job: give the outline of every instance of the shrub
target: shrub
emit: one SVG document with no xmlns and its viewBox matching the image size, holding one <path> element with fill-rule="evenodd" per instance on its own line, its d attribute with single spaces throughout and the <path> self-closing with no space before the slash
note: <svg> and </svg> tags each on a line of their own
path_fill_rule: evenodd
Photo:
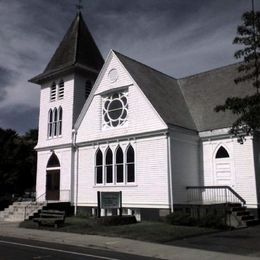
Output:
<svg viewBox="0 0 260 260">
<path fill-rule="evenodd" d="M 213 228 L 223 229 L 227 228 L 227 224 L 226 226 L 224 219 L 225 221 L 225 216 L 223 215 L 209 214 L 199 219 L 199 226 Z"/>
<path fill-rule="evenodd" d="M 180 211 L 180 212 L 177 211 L 166 216 L 166 222 L 173 225 L 177 225 L 194 226 L 206 227 L 211 228 L 224 229 L 228 228 L 224 221 L 225 217 L 226 216 L 222 215 L 209 214 L 199 218 L 192 217 L 190 214 L 186 213 Z"/>
<path fill-rule="evenodd" d="M 194 218 L 189 215 L 191 214 L 180 212 L 176 211 L 178 212 L 172 213 L 166 216 L 166 222 L 173 225 L 181 225 L 192 226 L 197 225 L 198 222 L 197 219 Z"/>
<path fill-rule="evenodd" d="M 117 225 L 121 225 L 132 224 L 137 223 L 135 216 L 104 216 L 106 217 L 97 218 L 97 222 L 98 224 L 112 226 Z"/>
</svg>

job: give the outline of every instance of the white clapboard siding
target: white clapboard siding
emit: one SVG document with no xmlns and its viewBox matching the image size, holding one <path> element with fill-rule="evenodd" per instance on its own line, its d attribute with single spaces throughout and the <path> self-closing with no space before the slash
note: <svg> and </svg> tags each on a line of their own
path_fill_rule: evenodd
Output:
<svg viewBox="0 0 260 260">
<path fill-rule="evenodd" d="M 65 190 L 71 190 L 72 183 L 71 182 L 71 167 L 72 163 L 71 159 L 72 157 L 72 153 L 71 149 L 56 149 L 58 150 L 54 150 L 54 151 L 58 158 L 60 162 L 60 190 L 64 191 Z M 46 193 L 46 169 L 48 161 L 52 153 L 49 149 L 48 151 L 42 151 L 38 152 L 38 158 L 37 169 L 36 190 L 37 192 L 36 196 L 38 197 Z M 45 200 L 45 196 L 41 196 L 41 200 Z"/>
<path fill-rule="evenodd" d="M 94 77 L 85 73 L 84 76 L 77 74 L 72 75 L 56 79 L 57 86 L 61 78 L 64 80 L 64 96 L 61 100 L 57 98 L 55 101 L 50 101 L 50 88 L 54 80 L 49 82 L 45 84 L 41 87 L 40 110 L 39 123 L 39 136 L 38 141 L 37 148 L 41 148 L 58 145 L 64 144 L 71 143 L 72 130 L 77 119 L 86 101 L 85 92 L 85 88 L 86 80 L 90 80 L 93 85 L 94 81 Z M 51 138 L 47 138 L 48 124 L 48 117 L 49 109 L 58 108 L 61 106 L 63 110 L 62 131 L 62 135 L 57 137 Z"/>
<path fill-rule="evenodd" d="M 88 141 L 106 138 L 112 138 L 117 136 L 121 136 L 141 133 L 155 131 L 163 129 L 168 129 L 166 125 L 148 100 L 140 89 L 136 84 L 115 55 L 112 52 L 113 58 L 108 60 L 109 64 L 104 66 L 106 70 L 103 74 L 103 76 L 98 85 L 93 99 L 78 129 L 77 140 L 78 143 Z M 116 89 L 123 86 L 128 86 L 128 120 L 127 124 L 121 127 L 114 128 L 103 130 L 102 127 L 102 99 L 101 94 L 105 91 Z M 115 67 L 119 74 L 118 80 L 114 83 L 110 83 L 108 77 L 108 72 Z"/>
<path fill-rule="evenodd" d="M 71 136 L 73 121 L 73 115 L 74 93 L 74 77 L 71 75 L 62 78 L 64 81 L 64 95 L 63 99 L 57 99 L 51 102 L 50 99 L 50 88 L 53 81 L 49 82 L 45 84 L 41 87 L 40 107 L 39 124 L 39 132 L 37 148 L 41 148 L 51 146 L 58 145 L 66 143 L 71 142 Z M 62 125 L 63 123 L 62 132 L 62 136 L 53 138 L 48 138 L 47 132 L 48 130 L 48 117 L 49 109 L 58 108 L 61 106 L 63 110 L 63 118 Z M 56 79 L 57 85 L 61 78 Z"/>
<path fill-rule="evenodd" d="M 167 167 L 167 140 L 165 136 L 155 137 L 130 141 L 135 151 L 135 158 L 136 180 L 134 184 L 121 185 L 109 185 L 95 186 L 95 169 L 94 164 L 96 151 L 99 146 L 89 146 L 79 148 L 79 164 L 78 168 L 79 172 L 78 187 L 78 205 L 85 206 L 97 206 L 97 191 L 122 191 L 123 203 L 123 207 L 160 208 L 169 208 L 168 170 Z M 129 144 L 129 142 L 115 142 L 100 146 L 101 151 L 104 151 L 108 146 L 114 151 L 119 144 L 122 148 L 124 152 Z"/>
<path fill-rule="evenodd" d="M 226 138 L 228 139 L 222 139 L 211 141 L 204 141 L 202 145 L 203 145 L 203 185 L 226 185 L 230 186 L 240 195 L 246 200 L 248 206 L 252 207 L 256 207 L 257 201 L 256 190 L 256 186 L 255 171 L 254 162 L 253 145 L 252 138 L 247 138 L 244 144 L 238 144 L 237 139 Z M 220 166 L 218 166 L 219 159 L 215 159 L 216 153 L 220 146 L 223 146 L 228 152 L 230 156 L 229 166 L 222 165 L 222 170 L 225 168 L 225 171 L 222 171 L 222 175 L 220 177 L 218 172 Z M 229 176 L 227 170 L 229 170 L 231 177 L 230 181 L 230 185 L 228 185 L 229 181 Z M 227 169 L 228 166 L 230 169 Z"/>
<path fill-rule="evenodd" d="M 184 203 L 187 201 L 187 195 L 186 186 L 198 186 L 200 182 L 199 161 L 199 143 L 198 136 L 193 133 L 184 133 L 172 131 L 171 134 L 171 153 L 172 175 L 173 204 Z"/>
</svg>

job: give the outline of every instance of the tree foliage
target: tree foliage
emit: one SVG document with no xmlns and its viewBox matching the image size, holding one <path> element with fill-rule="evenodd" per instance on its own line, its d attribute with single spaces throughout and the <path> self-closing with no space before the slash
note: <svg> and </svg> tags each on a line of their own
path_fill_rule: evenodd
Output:
<svg viewBox="0 0 260 260">
<path fill-rule="evenodd" d="M 19 136 L 15 131 L 10 129 L 4 130 L 0 128 L 0 196 L 13 193 L 22 195 L 26 189 L 33 189 L 35 185 L 36 173 L 36 152 L 34 151 L 34 147 L 37 141 L 37 130 L 31 130 L 23 136 Z"/>
<path fill-rule="evenodd" d="M 230 132 L 236 135 L 241 134 L 249 134 L 256 129 L 260 129 L 260 92 L 259 94 L 260 86 L 260 12 L 251 11 L 243 14 L 242 19 L 242 25 L 238 26 L 237 31 L 237 35 L 232 43 L 235 44 L 242 45 L 242 48 L 236 51 L 234 55 L 235 59 L 243 59 L 243 60 L 238 67 L 239 77 L 235 78 L 234 80 L 236 84 L 243 82 L 248 82 L 250 86 L 255 88 L 255 94 L 244 97 L 231 97 L 227 98 L 224 105 L 220 105 L 215 108 L 215 112 L 230 110 L 237 116 L 237 120 L 233 124 Z"/>
</svg>

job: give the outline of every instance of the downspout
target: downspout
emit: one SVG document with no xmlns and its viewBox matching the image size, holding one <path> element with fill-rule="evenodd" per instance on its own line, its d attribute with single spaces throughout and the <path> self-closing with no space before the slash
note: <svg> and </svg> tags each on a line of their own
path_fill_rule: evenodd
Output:
<svg viewBox="0 0 260 260">
<path fill-rule="evenodd" d="M 79 153 L 78 148 L 76 144 L 77 134 L 77 132 L 74 128 L 72 131 L 72 141 L 74 153 L 77 156 L 74 156 L 74 159 L 77 159 L 73 161 L 75 162 L 74 169 L 74 204 L 75 202 L 74 209 L 74 215 L 77 215 L 78 196 L 78 165 Z"/>
<path fill-rule="evenodd" d="M 170 212 L 173 213 L 173 195 L 172 178 L 172 169 L 171 152 L 171 144 L 170 133 L 167 133 L 167 151 L 168 167 L 168 172 L 169 188 L 169 194 L 170 192 L 169 196 L 170 208 Z"/>
</svg>

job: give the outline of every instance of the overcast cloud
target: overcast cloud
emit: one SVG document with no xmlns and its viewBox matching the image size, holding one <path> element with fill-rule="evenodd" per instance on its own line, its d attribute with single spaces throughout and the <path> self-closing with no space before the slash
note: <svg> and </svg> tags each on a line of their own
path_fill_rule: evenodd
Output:
<svg viewBox="0 0 260 260">
<path fill-rule="evenodd" d="M 84 7 L 83 16 L 98 45 L 105 59 L 109 50 L 113 49 L 142 62 L 174 77 L 179 78 L 236 62 L 233 56 L 234 50 L 238 47 L 231 44 L 236 34 L 236 28 L 240 21 L 242 13 L 250 9 L 251 0 L 114 0 L 83 0 Z M 47 64 L 76 14 L 75 4 L 77 0 L 0 0 L 0 110 L 0 128 L 13 128 L 20 132 L 24 132 L 31 128 L 35 128 L 38 124 L 39 86 L 27 82 L 30 78 L 41 73 Z M 260 1 L 256 0 L 256 9 L 260 10 Z"/>
</svg>

